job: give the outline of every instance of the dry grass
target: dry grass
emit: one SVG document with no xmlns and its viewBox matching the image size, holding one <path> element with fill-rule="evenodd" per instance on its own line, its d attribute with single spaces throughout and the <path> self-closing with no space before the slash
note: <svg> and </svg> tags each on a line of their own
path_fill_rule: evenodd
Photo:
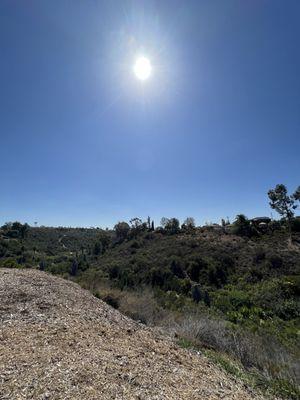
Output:
<svg viewBox="0 0 300 400">
<path fill-rule="evenodd" d="M 227 321 L 215 318 L 208 314 L 198 313 L 193 315 L 187 311 L 179 312 L 174 312 L 168 311 L 159 307 L 151 289 L 147 288 L 139 292 L 122 291 L 107 287 L 102 289 L 102 293 L 109 293 L 114 297 L 118 299 L 119 305 L 119 310 L 123 313 L 150 326 L 154 326 L 162 328 L 166 332 L 173 337 L 178 337 L 186 339 L 197 346 L 216 350 L 221 353 L 226 353 L 238 361 L 245 367 L 249 369 L 255 368 L 268 380 L 282 380 L 297 386 L 300 381 L 300 367 L 299 360 L 294 356 L 272 336 L 264 336 L 253 333 L 247 330 L 230 326 Z"/>
<path fill-rule="evenodd" d="M 223 320 L 218 320 L 206 315 L 188 316 L 184 316 L 176 321 L 172 321 L 168 328 L 179 336 L 195 342 L 196 341 L 205 346 L 231 355 L 242 363 L 246 367 L 250 368 L 255 367 L 262 371 L 267 378 L 286 379 L 297 384 L 300 380 L 300 368 L 299 361 L 288 352 L 274 337 L 258 335 L 241 329 L 233 329 L 229 327 L 227 322 Z"/>
</svg>

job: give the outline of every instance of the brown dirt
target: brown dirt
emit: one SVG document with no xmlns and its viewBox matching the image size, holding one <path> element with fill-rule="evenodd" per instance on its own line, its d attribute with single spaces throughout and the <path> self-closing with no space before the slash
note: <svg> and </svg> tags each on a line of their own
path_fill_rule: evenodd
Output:
<svg viewBox="0 0 300 400">
<path fill-rule="evenodd" d="M 124 316 L 73 283 L 35 270 L 18 270 L 0 269 L 0 400 L 14 400 L 23 399 L 54 400 L 66 399 L 75 400 L 138 399 L 142 400 L 183 399 L 227 399 L 246 400 L 262 398 L 228 376 L 203 356 L 178 347 L 172 341 L 153 330 L 135 322 Z"/>
</svg>

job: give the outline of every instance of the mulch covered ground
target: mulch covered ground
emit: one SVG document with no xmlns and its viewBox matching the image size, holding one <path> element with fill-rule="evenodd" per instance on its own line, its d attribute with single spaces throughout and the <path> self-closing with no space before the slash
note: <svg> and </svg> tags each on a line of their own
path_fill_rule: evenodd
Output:
<svg viewBox="0 0 300 400">
<path fill-rule="evenodd" d="M 137 399 L 150 400 L 176 399 L 181 400 L 232 399 L 241 400 L 262 398 L 227 375 L 203 356 L 177 347 L 171 340 L 146 327 L 127 318 L 75 284 L 36 270 L 18 270 L 0 269 L 0 399 L 16 400 L 21 399 L 58 400 L 62 399 L 75 400 Z"/>
</svg>

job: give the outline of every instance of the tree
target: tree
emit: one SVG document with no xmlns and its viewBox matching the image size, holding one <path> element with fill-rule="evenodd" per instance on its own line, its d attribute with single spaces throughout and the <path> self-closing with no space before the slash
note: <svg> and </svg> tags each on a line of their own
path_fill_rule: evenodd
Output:
<svg viewBox="0 0 300 400">
<path fill-rule="evenodd" d="M 109 270 L 108 273 L 109 271 L 109 276 L 110 280 L 112 280 L 118 278 L 120 275 L 120 266 L 116 264 L 111 266 L 110 266 Z"/>
<path fill-rule="evenodd" d="M 171 262 L 170 268 L 172 273 L 176 276 L 181 279 L 185 278 L 185 274 L 181 263 L 179 259 L 173 259 Z"/>
<path fill-rule="evenodd" d="M 170 234 L 174 234 L 178 233 L 180 224 L 179 225 L 179 220 L 175 218 L 167 218 L 163 217 L 161 220 L 161 224 L 165 231 Z"/>
<path fill-rule="evenodd" d="M 167 231 L 171 234 L 175 234 L 178 233 L 180 225 L 179 220 L 176 218 L 171 218 L 169 221 L 169 222 L 166 227 Z"/>
<path fill-rule="evenodd" d="M 202 298 L 202 295 L 199 285 L 196 285 L 192 287 L 192 297 L 194 302 L 199 303 Z"/>
<path fill-rule="evenodd" d="M 21 231 L 22 225 L 20 222 L 16 221 L 12 223 L 11 228 L 13 230 Z"/>
<path fill-rule="evenodd" d="M 162 217 L 161 220 L 161 224 L 162 228 L 164 228 L 165 229 L 169 221 L 169 219 L 165 217 Z"/>
<path fill-rule="evenodd" d="M 189 232 L 193 232 L 195 228 L 195 221 L 193 217 L 187 217 L 183 223 L 181 227 L 181 229 L 186 231 Z"/>
<path fill-rule="evenodd" d="M 147 223 L 143 223 L 141 219 L 136 217 L 130 220 L 131 237 L 135 237 L 139 235 L 139 234 L 147 229 Z"/>
<path fill-rule="evenodd" d="M 97 256 L 102 253 L 102 249 L 103 249 L 101 242 L 97 242 L 99 241 L 95 242 L 93 250 L 93 254 Z"/>
<path fill-rule="evenodd" d="M 228 217 L 226 217 L 226 220 L 222 218 L 221 220 L 221 224 L 224 229 L 227 225 L 230 225 L 230 221 Z"/>
<path fill-rule="evenodd" d="M 297 218 L 293 219 L 292 223 L 292 227 L 291 227 L 293 232 L 299 232 L 300 234 L 300 218 L 295 219 Z"/>
<path fill-rule="evenodd" d="M 199 277 L 201 268 L 201 264 L 196 261 L 191 261 L 188 266 L 188 270 L 190 277 L 190 279 L 197 282 L 199 281 Z"/>
<path fill-rule="evenodd" d="M 252 230 L 250 222 L 248 218 L 243 214 L 238 214 L 240 215 L 237 215 L 233 225 L 234 225 L 234 233 L 238 234 L 236 235 L 247 236 L 251 236 L 252 232 Z"/>
<path fill-rule="evenodd" d="M 300 202 L 300 186 L 298 186 L 298 187 L 293 195 L 293 197 L 295 200 L 296 201 Z"/>
<path fill-rule="evenodd" d="M 46 266 L 46 265 L 45 261 L 41 260 L 39 264 L 39 270 L 44 271 Z"/>
<path fill-rule="evenodd" d="M 106 232 L 102 230 L 101 230 L 97 238 L 102 247 L 102 251 L 100 252 L 104 253 L 107 249 L 109 247 L 110 241 L 111 240 L 110 235 Z"/>
<path fill-rule="evenodd" d="M 116 237 L 118 241 L 122 241 L 126 239 L 130 230 L 130 226 L 125 222 L 119 222 L 114 226 L 115 234 L 116 232 Z"/>
<path fill-rule="evenodd" d="M 203 299 L 206 306 L 209 307 L 211 306 L 211 302 L 210 297 L 208 291 L 205 291 L 204 294 L 204 299 Z"/>
<path fill-rule="evenodd" d="M 300 185 L 296 190 L 294 194 L 288 196 L 288 192 L 286 186 L 282 184 L 278 184 L 275 188 L 268 191 L 268 196 L 270 200 L 269 204 L 270 204 L 271 208 L 278 212 L 279 215 L 286 221 L 288 228 L 289 236 L 289 240 L 292 241 L 292 231 L 291 226 L 295 211 L 299 205 L 296 203 L 300 201 Z"/>
<path fill-rule="evenodd" d="M 137 217 L 136 217 L 134 218 L 133 218 L 129 221 L 131 226 L 131 229 L 135 229 L 137 230 L 141 227 L 143 223 L 141 219 Z"/>
<path fill-rule="evenodd" d="M 27 234 L 29 229 L 29 225 L 26 223 L 22 225 L 21 226 L 19 230 L 22 240 L 23 239 L 25 238 Z"/>
<path fill-rule="evenodd" d="M 29 229 L 29 225 L 27 223 L 23 224 L 17 221 L 13 222 L 14 223 L 9 222 L 2 226 L 2 228 L 7 236 L 15 238 L 19 238 L 17 237 L 24 239 L 26 236 Z"/>
<path fill-rule="evenodd" d="M 193 217 L 187 217 L 184 222 L 184 226 L 185 224 L 187 228 L 193 228 L 191 229 L 195 228 L 195 221 Z"/>
<path fill-rule="evenodd" d="M 73 276 L 77 276 L 76 275 L 78 271 L 78 263 L 76 259 L 75 258 L 72 262 L 70 274 Z"/>
</svg>

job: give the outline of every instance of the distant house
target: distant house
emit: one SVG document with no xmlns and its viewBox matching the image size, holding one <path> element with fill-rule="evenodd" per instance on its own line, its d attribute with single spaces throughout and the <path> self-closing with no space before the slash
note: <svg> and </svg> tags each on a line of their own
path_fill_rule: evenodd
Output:
<svg viewBox="0 0 300 400">
<path fill-rule="evenodd" d="M 219 232 L 223 231 L 223 227 L 220 225 L 215 223 L 211 223 L 209 224 L 208 224 L 202 227 L 202 229 L 210 231 L 221 231 Z"/>
<path fill-rule="evenodd" d="M 224 228 L 225 232 L 230 233 L 232 233 L 234 228 L 234 224 L 226 224 Z"/>
<path fill-rule="evenodd" d="M 223 227 L 220 225 L 215 223 L 213 224 L 212 225 L 213 230 L 218 231 L 223 231 Z"/>
<path fill-rule="evenodd" d="M 267 217 L 257 217 L 250 220 L 250 222 L 254 225 L 258 226 L 262 223 L 263 224 L 269 224 L 271 222 L 271 218 Z"/>
<path fill-rule="evenodd" d="M 256 228 L 263 229 L 261 230 L 267 229 L 269 224 L 270 224 L 271 220 L 271 218 L 267 217 L 257 217 L 250 220 L 251 224 Z"/>
</svg>

